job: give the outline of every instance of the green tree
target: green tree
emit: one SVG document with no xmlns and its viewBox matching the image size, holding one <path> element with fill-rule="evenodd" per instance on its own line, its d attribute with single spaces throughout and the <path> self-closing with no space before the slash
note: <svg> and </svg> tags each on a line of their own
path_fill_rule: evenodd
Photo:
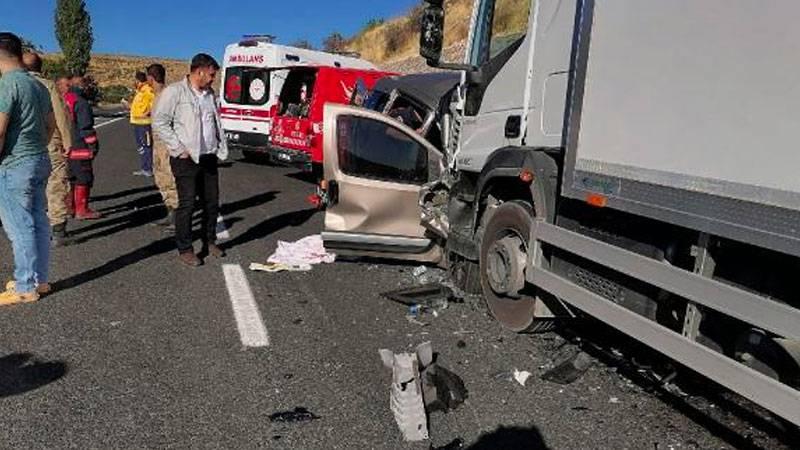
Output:
<svg viewBox="0 0 800 450">
<path fill-rule="evenodd" d="M 87 10 L 84 0 L 57 0 L 55 14 L 55 22 L 56 36 L 63 53 L 66 67 L 69 72 L 82 75 L 86 73 L 91 57 L 91 51 L 94 41 L 90 15 Z"/>
</svg>

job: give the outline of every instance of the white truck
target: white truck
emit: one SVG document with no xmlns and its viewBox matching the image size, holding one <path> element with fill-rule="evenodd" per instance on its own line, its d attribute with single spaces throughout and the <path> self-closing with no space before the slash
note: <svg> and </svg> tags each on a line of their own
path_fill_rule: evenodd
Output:
<svg viewBox="0 0 800 450">
<path fill-rule="evenodd" d="M 273 43 L 274 36 L 262 35 L 246 35 L 238 42 L 227 45 L 224 56 L 220 102 L 220 109 L 223 127 L 230 146 L 241 150 L 245 156 L 267 152 L 270 142 L 271 125 L 276 104 L 288 72 L 285 68 L 307 65 L 313 65 L 365 69 L 375 69 L 374 65 L 353 55 L 330 53 L 281 45 Z"/>
<path fill-rule="evenodd" d="M 432 66 L 462 71 L 462 81 L 445 104 L 443 148 L 436 148 L 412 129 L 382 114 L 351 107 L 331 106 L 326 113 L 325 190 L 328 206 L 323 237 L 337 251 L 438 262 L 448 267 L 462 287 L 482 293 L 494 318 L 513 331 L 531 330 L 558 317 L 592 316 L 797 425 L 800 421 L 800 156 L 798 145 L 800 125 L 800 26 L 800 1 L 668 0 L 476 0 L 465 62 L 453 64 L 440 61 L 446 12 L 444 0 L 427 0 L 421 33 L 421 53 Z"/>
</svg>

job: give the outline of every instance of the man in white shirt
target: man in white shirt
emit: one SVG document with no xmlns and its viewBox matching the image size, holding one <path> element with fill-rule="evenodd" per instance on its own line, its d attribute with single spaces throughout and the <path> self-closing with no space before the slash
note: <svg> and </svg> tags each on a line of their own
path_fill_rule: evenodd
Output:
<svg viewBox="0 0 800 450">
<path fill-rule="evenodd" d="M 224 257 L 225 253 L 216 243 L 216 224 L 219 208 L 218 161 L 227 159 L 228 151 L 222 131 L 221 121 L 216 105 L 216 96 L 212 88 L 219 66 L 212 56 L 198 53 L 192 60 L 190 73 L 186 78 L 167 87 L 159 96 L 153 115 L 153 129 L 170 151 L 170 163 L 177 187 L 179 203 L 175 213 L 176 240 L 181 262 L 192 267 L 202 265 L 202 256 Z M 203 248 L 199 256 L 195 254 L 192 239 L 192 216 L 196 196 L 201 198 L 203 209 Z"/>
</svg>

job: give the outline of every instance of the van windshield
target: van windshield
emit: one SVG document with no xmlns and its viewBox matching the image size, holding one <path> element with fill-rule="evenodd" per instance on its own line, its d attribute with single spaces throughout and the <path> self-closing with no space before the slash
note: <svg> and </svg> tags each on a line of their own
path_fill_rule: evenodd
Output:
<svg viewBox="0 0 800 450">
<path fill-rule="evenodd" d="M 224 98 L 226 102 L 233 104 L 249 105 L 258 106 L 266 104 L 269 98 L 270 80 L 270 72 L 264 68 L 241 67 L 228 67 L 225 72 L 224 87 Z"/>
<path fill-rule="evenodd" d="M 308 117 L 310 110 L 311 99 L 313 98 L 314 91 L 317 74 L 317 70 L 313 68 L 299 68 L 289 71 L 279 97 L 280 105 L 280 109 L 279 114 L 283 116 L 296 117 Z"/>
</svg>

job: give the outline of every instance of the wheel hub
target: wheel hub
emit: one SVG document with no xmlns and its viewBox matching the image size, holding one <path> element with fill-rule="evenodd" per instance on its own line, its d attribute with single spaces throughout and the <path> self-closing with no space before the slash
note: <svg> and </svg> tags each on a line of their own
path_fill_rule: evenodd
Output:
<svg viewBox="0 0 800 450">
<path fill-rule="evenodd" d="M 491 245 L 488 255 L 487 278 L 490 286 L 495 293 L 512 297 L 518 297 L 525 284 L 524 269 L 527 257 L 523 240 L 514 234 L 498 240 Z"/>
</svg>

